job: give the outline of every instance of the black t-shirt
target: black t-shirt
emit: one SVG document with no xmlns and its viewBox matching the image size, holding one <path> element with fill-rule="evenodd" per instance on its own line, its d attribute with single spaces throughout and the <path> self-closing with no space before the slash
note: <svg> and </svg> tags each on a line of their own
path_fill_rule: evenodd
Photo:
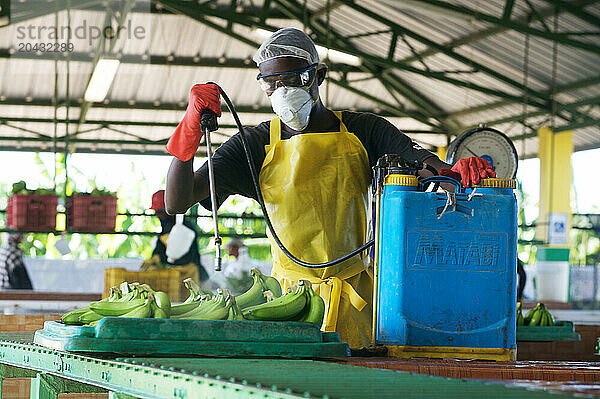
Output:
<svg viewBox="0 0 600 399">
<path fill-rule="evenodd" d="M 415 143 L 387 120 L 374 114 L 342 111 L 342 121 L 349 131 L 357 137 L 365 148 L 368 155 L 370 166 L 374 166 L 379 158 L 386 154 L 397 154 L 407 160 L 415 160 L 422 161 L 435 155 Z M 239 131 L 216 150 L 213 156 L 213 161 L 217 199 L 219 207 L 230 195 L 239 194 L 256 200 L 256 192 L 253 185 L 247 159 Z M 270 137 L 269 130 L 271 121 L 265 121 L 255 127 L 244 128 L 245 135 L 253 158 L 256 171 L 259 172 L 265 159 L 265 145 L 269 145 Z M 208 168 L 206 162 L 197 172 L 204 176 L 208 176 Z M 210 198 L 200 202 L 202 206 L 209 210 L 211 209 Z M 281 139 L 288 139 L 292 135 L 281 129 Z"/>
</svg>

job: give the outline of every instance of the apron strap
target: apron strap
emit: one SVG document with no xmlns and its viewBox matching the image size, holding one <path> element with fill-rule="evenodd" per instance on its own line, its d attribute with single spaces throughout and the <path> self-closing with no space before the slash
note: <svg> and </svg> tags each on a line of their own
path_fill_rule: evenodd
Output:
<svg viewBox="0 0 600 399">
<path fill-rule="evenodd" d="M 269 146 L 272 148 L 275 144 L 277 142 L 281 140 L 281 123 L 280 118 L 275 118 L 270 121 L 270 141 Z"/>
<path fill-rule="evenodd" d="M 269 147 L 272 148 L 274 144 L 281 140 L 281 123 L 280 118 L 275 118 L 270 121 L 270 138 Z M 342 111 L 332 111 L 335 115 L 340 121 L 340 132 L 344 133 L 348 133 L 348 130 L 342 120 Z"/>
<path fill-rule="evenodd" d="M 366 270 L 364 263 L 359 261 L 340 273 L 339 275 L 322 278 L 305 274 L 299 271 L 295 273 L 287 273 L 286 277 L 281 276 L 276 273 L 272 273 L 281 283 L 284 291 L 291 286 L 293 281 L 304 279 L 317 286 L 315 290 L 325 301 L 327 308 L 323 330 L 332 332 L 336 330 L 341 296 L 344 295 L 353 307 L 360 311 L 365 307 L 367 303 L 346 280 Z"/>
<path fill-rule="evenodd" d="M 332 111 L 340 121 L 340 132 L 343 133 L 348 133 L 348 130 L 342 120 L 342 111 Z"/>
</svg>

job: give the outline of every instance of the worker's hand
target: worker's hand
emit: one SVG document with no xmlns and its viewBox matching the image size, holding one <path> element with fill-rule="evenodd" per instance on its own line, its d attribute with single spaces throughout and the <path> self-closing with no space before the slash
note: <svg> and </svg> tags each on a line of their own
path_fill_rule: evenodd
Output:
<svg viewBox="0 0 600 399">
<path fill-rule="evenodd" d="M 485 159 L 474 157 L 470 157 L 468 158 L 462 159 L 455 163 L 451 169 L 441 169 L 439 172 L 440 175 L 448 176 L 460 181 L 462 181 L 463 187 L 470 187 L 473 185 L 479 184 L 480 179 L 496 177 L 496 173 Z"/>
<path fill-rule="evenodd" d="M 217 116 L 221 117 L 220 91 L 219 87 L 214 84 L 195 84 L 190 91 L 189 100 L 185 115 L 177 127 L 174 133 L 167 143 L 166 148 L 168 152 L 182 161 L 187 161 L 193 157 L 198 147 L 203 134 L 200 123 L 202 112 L 206 109 L 213 111 Z"/>
</svg>

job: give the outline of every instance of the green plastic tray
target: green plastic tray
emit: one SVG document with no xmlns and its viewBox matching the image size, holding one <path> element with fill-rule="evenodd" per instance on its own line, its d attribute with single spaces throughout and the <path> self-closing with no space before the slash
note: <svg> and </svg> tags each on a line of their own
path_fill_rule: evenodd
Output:
<svg viewBox="0 0 600 399">
<path fill-rule="evenodd" d="M 349 344 L 340 342 L 338 333 L 322 333 L 314 324 L 297 322 L 228 321 L 156 319 L 139 319 L 112 317 L 104 317 L 95 327 L 70 326 L 54 321 L 45 322 L 44 329 L 35 332 L 34 343 L 53 349 L 65 351 L 117 353 L 135 355 L 156 355 L 171 354 L 208 356 L 249 357 L 324 358 L 349 356 Z"/>
<path fill-rule="evenodd" d="M 575 332 L 573 323 L 570 321 L 556 321 L 555 326 L 517 326 L 517 332 L 516 337 L 517 341 L 581 341 L 581 335 Z"/>
</svg>

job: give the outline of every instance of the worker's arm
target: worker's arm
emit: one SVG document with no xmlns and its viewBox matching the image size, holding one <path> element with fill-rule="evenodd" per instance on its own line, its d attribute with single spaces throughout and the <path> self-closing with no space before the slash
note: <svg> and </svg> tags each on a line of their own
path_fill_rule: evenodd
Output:
<svg viewBox="0 0 600 399">
<path fill-rule="evenodd" d="M 440 169 L 451 169 L 453 165 L 450 165 L 442 161 L 436 156 L 431 156 L 423 161 L 425 164 L 435 169 L 438 173 L 439 174 Z"/>
<path fill-rule="evenodd" d="M 165 204 L 167 213 L 172 214 L 184 213 L 193 205 L 203 200 L 209 196 L 209 183 L 207 177 L 199 173 L 194 173 L 193 168 L 193 158 L 185 162 L 174 157 L 171 163 L 167 176 L 165 200 Z"/>
<path fill-rule="evenodd" d="M 167 186 L 165 198 L 166 211 L 170 214 L 183 213 L 192 205 L 208 196 L 208 183 L 205 178 L 196 177 L 193 171 L 193 159 L 203 135 L 201 123 L 201 116 L 204 110 L 212 110 L 217 116 L 221 116 L 220 89 L 215 84 L 195 84 L 190 92 L 188 105 L 184 116 L 166 146 L 167 151 L 175 157 L 172 162 L 167 177 Z"/>
</svg>

